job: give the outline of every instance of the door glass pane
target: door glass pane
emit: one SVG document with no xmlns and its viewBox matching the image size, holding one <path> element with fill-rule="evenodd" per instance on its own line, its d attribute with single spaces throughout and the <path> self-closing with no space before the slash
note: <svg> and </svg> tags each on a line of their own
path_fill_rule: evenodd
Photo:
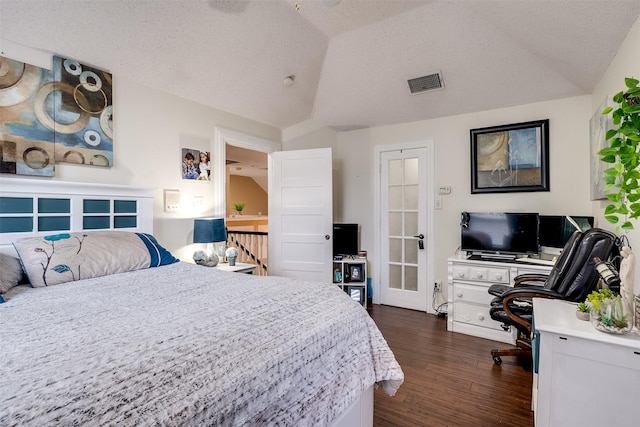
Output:
<svg viewBox="0 0 640 427">
<path fill-rule="evenodd" d="M 411 239 L 405 239 L 405 263 L 417 264 L 418 258 L 418 245 L 417 240 Z"/>
<path fill-rule="evenodd" d="M 390 238 L 389 241 L 389 262 L 402 262 L 402 239 L 398 239 Z"/>
<path fill-rule="evenodd" d="M 398 265 L 393 265 L 389 264 L 389 288 L 400 289 L 402 288 L 402 267 Z"/>
<path fill-rule="evenodd" d="M 390 160 L 388 164 L 389 170 L 389 177 L 388 177 L 390 185 L 401 185 L 402 183 L 403 172 L 402 167 L 402 162 L 401 158 L 396 160 Z"/>
<path fill-rule="evenodd" d="M 405 160 L 404 183 L 407 184 L 418 185 L 418 158 L 410 158 Z"/>
<path fill-rule="evenodd" d="M 414 236 L 418 234 L 418 212 L 404 212 L 405 224 L 405 236 Z"/>
<path fill-rule="evenodd" d="M 404 203 L 405 209 L 417 210 L 418 206 L 418 186 L 416 185 L 404 186 L 405 205 Z"/>
<path fill-rule="evenodd" d="M 418 291 L 418 285 L 417 274 L 418 270 L 417 267 L 409 266 L 405 266 L 405 284 L 404 289 L 410 291 Z"/>
<path fill-rule="evenodd" d="M 402 213 L 398 213 L 391 212 L 389 215 L 389 236 L 402 236 Z"/>
<path fill-rule="evenodd" d="M 389 187 L 389 210 L 398 210 L 402 209 L 402 186 L 396 186 L 394 187 Z"/>
</svg>

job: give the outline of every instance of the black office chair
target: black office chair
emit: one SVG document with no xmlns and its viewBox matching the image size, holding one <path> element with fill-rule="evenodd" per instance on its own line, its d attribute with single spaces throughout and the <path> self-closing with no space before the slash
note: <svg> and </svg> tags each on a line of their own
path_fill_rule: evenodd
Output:
<svg viewBox="0 0 640 427">
<path fill-rule="evenodd" d="M 491 301 L 490 314 L 491 318 L 502 323 L 506 331 L 513 325 L 517 330 L 516 348 L 504 349 L 494 349 L 490 352 L 496 365 L 502 364 L 501 356 L 531 356 L 531 340 L 533 311 L 532 298 L 551 298 L 577 302 L 584 301 L 587 295 L 597 287 L 599 276 L 594 267 L 594 257 L 604 260 L 614 259 L 619 253 L 617 236 L 609 231 L 594 228 L 583 232 L 576 231 L 569 239 L 552 269 L 548 275 L 526 274 L 515 277 L 513 287 L 505 285 L 492 285 L 488 291 L 496 297 Z"/>
</svg>

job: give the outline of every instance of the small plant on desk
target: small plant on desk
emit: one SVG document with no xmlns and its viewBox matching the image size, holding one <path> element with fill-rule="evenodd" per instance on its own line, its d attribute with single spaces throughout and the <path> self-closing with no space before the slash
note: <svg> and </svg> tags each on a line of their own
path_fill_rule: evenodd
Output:
<svg viewBox="0 0 640 427">
<path fill-rule="evenodd" d="M 588 313 L 592 310 L 591 309 L 590 305 L 585 302 L 581 302 L 577 304 L 577 310 L 581 312 Z"/>
<path fill-rule="evenodd" d="M 581 302 L 577 304 L 577 306 L 576 317 L 581 320 L 588 320 L 590 319 L 590 315 L 591 307 L 588 303 L 584 302 Z"/>
</svg>

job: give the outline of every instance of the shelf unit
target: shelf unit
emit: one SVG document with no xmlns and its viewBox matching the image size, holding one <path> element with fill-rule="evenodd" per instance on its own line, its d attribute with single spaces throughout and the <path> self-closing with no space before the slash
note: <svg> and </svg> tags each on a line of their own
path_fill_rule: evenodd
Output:
<svg viewBox="0 0 640 427">
<path fill-rule="evenodd" d="M 353 299 L 359 302 L 363 307 L 367 308 L 367 259 L 358 257 L 344 257 L 339 260 L 334 258 L 333 263 L 333 283 L 339 286 Z"/>
</svg>

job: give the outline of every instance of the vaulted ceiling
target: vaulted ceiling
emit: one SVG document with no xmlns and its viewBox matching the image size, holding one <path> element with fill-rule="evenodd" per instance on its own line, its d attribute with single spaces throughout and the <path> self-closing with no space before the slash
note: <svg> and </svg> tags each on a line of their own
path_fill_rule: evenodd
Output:
<svg viewBox="0 0 640 427">
<path fill-rule="evenodd" d="M 233 0 L 113 1 L 85 0 L 24 1 L 0 0 L 0 38 L 73 58 L 111 71 L 116 80 L 119 76 L 282 129 L 309 119 L 340 130 L 400 123 L 587 94 L 594 89 L 640 12 L 640 0 L 576 1 L 507 1 L 343 0 L 333 7 L 334 0 Z M 441 72 L 445 89 L 410 95 L 406 79 Z M 292 85 L 286 88 L 282 80 L 289 75 L 296 76 Z M 637 77 L 640 70 L 628 70 Z"/>
</svg>

